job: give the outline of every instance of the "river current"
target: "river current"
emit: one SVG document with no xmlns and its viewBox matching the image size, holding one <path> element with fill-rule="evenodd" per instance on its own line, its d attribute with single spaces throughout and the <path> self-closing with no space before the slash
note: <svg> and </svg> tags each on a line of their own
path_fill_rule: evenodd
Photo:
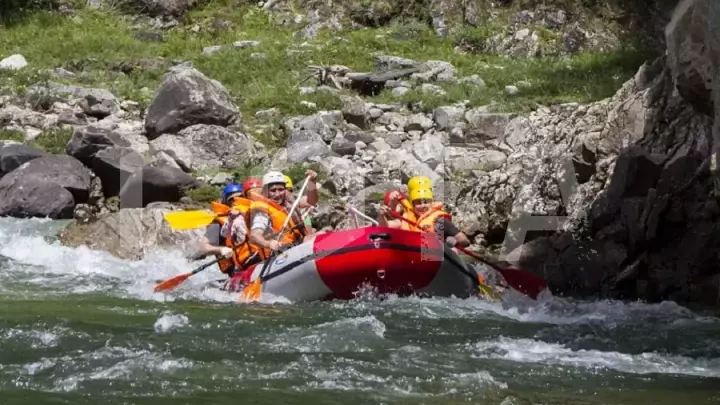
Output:
<svg viewBox="0 0 720 405">
<path fill-rule="evenodd" d="M 158 252 L 138 262 L 120 260 L 102 252 L 61 246 L 53 237 L 64 221 L 0 219 L 0 404 L 401 404 L 573 404 L 720 404 L 720 318 L 669 302 L 654 304 L 613 301 L 581 301 L 549 296 L 538 302 L 512 295 L 499 304 L 476 299 L 379 298 L 370 291 L 360 292 L 356 300 L 295 304 L 278 298 L 255 304 L 236 304 L 236 295 L 205 288 L 208 281 L 220 278 L 216 269 L 200 273 L 171 294 L 153 293 L 154 282 L 191 269 L 199 264 L 186 261 L 179 251 Z"/>
</svg>

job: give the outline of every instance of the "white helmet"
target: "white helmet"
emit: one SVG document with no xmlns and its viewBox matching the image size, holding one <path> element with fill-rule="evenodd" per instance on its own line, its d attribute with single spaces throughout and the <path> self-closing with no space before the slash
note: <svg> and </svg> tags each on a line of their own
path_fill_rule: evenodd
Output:
<svg viewBox="0 0 720 405">
<path fill-rule="evenodd" d="M 284 185 L 286 182 L 285 178 L 283 174 L 283 173 L 276 171 L 271 171 L 266 173 L 263 177 L 262 182 L 263 182 L 263 186 L 265 186 L 276 183 L 281 183 Z"/>
</svg>

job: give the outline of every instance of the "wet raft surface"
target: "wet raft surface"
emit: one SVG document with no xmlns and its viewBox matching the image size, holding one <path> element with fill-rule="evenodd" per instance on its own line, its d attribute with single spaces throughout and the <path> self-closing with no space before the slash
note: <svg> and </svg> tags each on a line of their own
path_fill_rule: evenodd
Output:
<svg viewBox="0 0 720 405">
<path fill-rule="evenodd" d="M 368 291 L 355 301 L 294 304 L 278 301 L 262 305 L 233 305 L 235 296 L 203 289 L 203 284 L 218 274 L 200 274 L 172 296 L 151 293 L 154 280 L 192 268 L 176 253 L 162 253 L 138 263 L 124 262 L 90 250 L 65 248 L 43 239 L 42 234 L 51 233 L 51 223 L 0 220 L 0 390 L 5 404 L 238 404 L 460 404 L 720 404 L 720 319 L 692 312 L 671 302 L 654 305 L 614 302 L 581 302 L 556 298 L 535 305 L 515 299 L 498 305 L 477 300 L 392 298 L 380 302 Z"/>
</svg>

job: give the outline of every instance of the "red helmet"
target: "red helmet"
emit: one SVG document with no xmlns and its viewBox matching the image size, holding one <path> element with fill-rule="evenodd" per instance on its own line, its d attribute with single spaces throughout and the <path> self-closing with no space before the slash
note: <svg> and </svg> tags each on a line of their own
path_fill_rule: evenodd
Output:
<svg viewBox="0 0 720 405">
<path fill-rule="evenodd" d="M 389 206 L 391 199 L 390 195 L 394 192 L 397 191 L 400 195 L 400 200 L 406 199 L 407 198 L 403 192 L 399 190 L 389 190 L 391 191 L 387 191 L 384 196 L 384 204 Z"/>
<path fill-rule="evenodd" d="M 243 184 L 243 189 L 245 193 L 254 188 L 262 188 L 262 182 L 259 178 L 255 177 L 250 177 L 245 180 Z"/>
</svg>

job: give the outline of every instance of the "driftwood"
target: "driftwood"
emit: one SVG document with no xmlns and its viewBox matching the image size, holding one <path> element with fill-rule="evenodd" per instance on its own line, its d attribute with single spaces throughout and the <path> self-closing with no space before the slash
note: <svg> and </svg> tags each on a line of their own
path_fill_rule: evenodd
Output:
<svg viewBox="0 0 720 405">
<path fill-rule="evenodd" d="M 318 86 L 327 86 L 341 89 L 344 87 L 349 87 L 362 95 L 376 95 L 384 89 L 385 85 L 388 80 L 395 80 L 406 77 L 421 70 L 418 68 L 413 68 L 397 69 L 383 72 L 367 73 L 368 74 L 357 73 L 348 75 L 349 69 L 344 66 L 335 65 L 333 66 L 309 66 L 309 69 L 313 71 L 298 84 L 298 87 L 309 80 L 315 78 Z"/>
<path fill-rule="evenodd" d="M 373 73 L 365 75 L 360 75 L 349 78 L 350 82 L 350 86 L 353 90 L 358 91 L 361 95 L 372 96 L 379 94 L 384 88 L 387 81 L 391 80 L 395 80 L 409 76 L 421 70 L 418 68 L 407 68 L 405 69 L 399 69 L 378 73 Z"/>
</svg>

